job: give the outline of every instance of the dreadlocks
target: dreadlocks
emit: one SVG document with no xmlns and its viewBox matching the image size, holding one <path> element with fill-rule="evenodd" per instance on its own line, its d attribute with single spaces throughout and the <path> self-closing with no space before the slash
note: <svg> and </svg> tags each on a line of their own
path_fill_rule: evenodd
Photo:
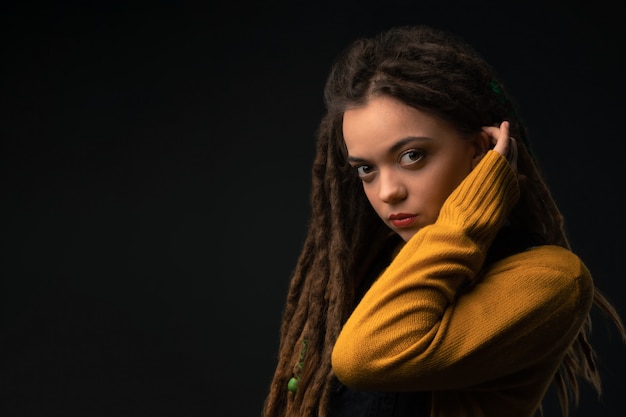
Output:
<svg viewBox="0 0 626 417">
<path fill-rule="evenodd" d="M 330 71 L 324 93 L 327 111 L 318 128 L 316 155 L 312 170 L 311 217 L 303 247 L 292 276 L 281 327 L 278 362 L 262 414 L 267 417 L 326 417 L 334 376 L 331 364 L 331 352 L 340 331 L 359 299 L 361 286 L 383 269 L 388 248 L 398 243 L 374 212 L 363 193 L 362 186 L 347 162 L 342 133 L 342 119 L 344 110 L 364 104 L 374 96 L 388 96 L 447 121 L 463 132 L 477 132 L 484 126 L 496 126 L 503 120 L 509 120 L 511 136 L 519 138 L 518 170 L 521 177 L 521 196 L 510 217 L 512 223 L 530 231 L 547 243 L 571 249 L 564 228 L 563 218 L 532 155 L 526 130 L 515 104 L 493 69 L 469 46 L 454 36 L 425 26 L 393 28 L 373 38 L 357 40 L 341 55 Z M 572 400 L 579 401 L 579 378 L 590 383 L 599 395 L 601 391 L 600 375 L 595 363 L 595 353 L 589 342 L 592 319 L 588 316 L 582 329 L 569 349 L 554 379 L 564 417 Z M 615 323 L 626 341 L 626 332 L 615 308 L 597 288 L 594 293 L 594 303 Z M 291 378 L 296 378 L 298 389 L 287 390 Z M 302 355 L 303 340 L 307 345 L 306 354 Z"/>
</svg>

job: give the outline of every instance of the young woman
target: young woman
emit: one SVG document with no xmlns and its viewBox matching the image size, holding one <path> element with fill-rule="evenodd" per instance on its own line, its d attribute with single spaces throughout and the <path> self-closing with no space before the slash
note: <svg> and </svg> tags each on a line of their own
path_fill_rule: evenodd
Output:
<svg viewBox="0 0 626 417">
<path fill-rule="evenodd" d="M 451 34 L 423 27 L 395 27 L 371 39 L 356 40 L 333 65 L 325 90 L 327 112 L 321 121 L 313 170 L 312 213 L 308 233 L 291 282 L 281 329 L 278 364 L 263 411 L 264 417 L 389 416 L 489 416 L 528 417 L 536 414 L 551 383 L 557 387 L 564 416 L 578 392 L 578 379 L 586 380 L 600 392 L 600 377 L 594 363 L 594 352 L 588 341 L 591 307 L 595 303 L 613 320 L 626 340 L 626 332 L 612 304 L 595 288 L 589 269 L 570 249 L 560 213 L 541 175 L 527 142 L 525 129 L 507 92 L 494 71 L 470 46 Z"/>
</svg>

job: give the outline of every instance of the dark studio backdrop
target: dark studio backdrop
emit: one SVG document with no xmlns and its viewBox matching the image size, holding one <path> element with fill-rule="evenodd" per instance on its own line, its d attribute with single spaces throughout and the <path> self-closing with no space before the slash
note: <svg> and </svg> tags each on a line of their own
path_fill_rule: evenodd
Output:
<svg viewBox="0 0 626 417">
<path fill-rule="evenodd" d="M 624 188 L 625 32 L 618 8 L 610 2 L 498 3 L 388 0 L 384 2 L 334 1 L 241 4 L 96 2 L 49 3 L 5 2 L 1 14 L 2 73 L 0 103 L 2 198 L 0 317 L 0 416 L 8 417 L 175 416 L 258 417 L 275 364 L 279 326 L 286 290 L 306 229 L 314 133 L 322 113 L 322 89 L 331 61 L 350 40 L 398 24 L 425 23 L 455 31 L 466 38 L 496 67 L 520 103 L 536 153 L 565 216 L 574 249 L 588 265 L 596 281 L 625 317 L 623 192 Z M 622 416 L 626 411 L 626 347 L 596 311 L 593 339 L 599 353 L 605 394 L 600 402 L 585 385 L 577 416 Z M 558 416 L 550 399 L 548 417 Z"/>
</svg>

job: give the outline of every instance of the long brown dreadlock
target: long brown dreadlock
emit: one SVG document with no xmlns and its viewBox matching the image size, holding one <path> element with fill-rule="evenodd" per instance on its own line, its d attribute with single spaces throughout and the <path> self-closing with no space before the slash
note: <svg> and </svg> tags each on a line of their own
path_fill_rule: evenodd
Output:
<svg viewBox="0 0 626 417">
<path fill-rule="evenodd" d="M 477 132 L 484 126 L 498 126 L 503 119 L 511 122 L 510 135 L 519 138 L 518 172 L 524 179 L 520 184 L 522 196 L 510 215 L 511 222 L 539 236 L 547 243 L 571 249 L 564 228 L 564 220 L 542 176 L 528 143 L 526 129 L 517 113 L 515 104 L 493 69 L 468 45 L 454 35 L 423 26 L 393 28 L 373 38 L 357 40 L 341 55 L 330 71 L 324 94 L 327 111 L 318 128 L 316 155 L 312 170 L 311 218 L 301 253 L 292 276 L 281 325 L 278 362 L 263 411 L 264 417 L 325 417 L 335 376 L 331 366 L 331 352 L 341 328 L 358 301 L 360 287 L 367 277 L 381 273 L 380 259 L 397 239 L 375 214 L 363 192 L 361 183 L 346 161 L 341 125 L 345 109 L 365 104 L 373 96 L 389 96 L 450 122 L 462 132 Z M 595 362 L 595 353 L 589 342 L 592 319 L 588 316 L 583 327 L 567 353 L 553 381 L 558 393 L 563 415 L 568 416 L 570 402 L 578 403 L 580 379 L 588 382 L 601 395 L 601 378 Z M 626 331 L 615 308 L 597 288 L 594 293 L 594 303 L 617 327 L 626 342 Z M 296 375 L 299 388 L 295 393 L 287 389 L 289 382 Z M 307 346 L 305 358 L 301 361 L 303 340 Z"/>
</svg>

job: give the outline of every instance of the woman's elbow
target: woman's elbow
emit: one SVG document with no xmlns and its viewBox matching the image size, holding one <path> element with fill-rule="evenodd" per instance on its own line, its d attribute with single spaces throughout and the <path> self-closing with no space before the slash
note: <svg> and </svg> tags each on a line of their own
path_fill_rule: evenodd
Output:
<svg viewBox="0 0 626 417">
<path fill-rule="evenodd" d="M 367 389 L 367 381 L 371 381 L 371 377 L 365 365 L 365 361 L 359 360 L 358 354 L 347 354 L 344 350 L 338 349 L 334 349 L 332 353 L 331 360 L 333 371 L 341 383 L 355 389 Z"/>
<path fill-rule="evenodd" d="M 334 373 L 341 383 L 354 389 L 365 390 L 378 390 L 385 379 L 390 373 L 390 371 L 381 358 L 376 359 L 375 356 L 369 356 L 366 349 L 362 350 L 348 349 L 341 346 L 336 346 L 332 353 L 331 362 Z"/>
</svg>

